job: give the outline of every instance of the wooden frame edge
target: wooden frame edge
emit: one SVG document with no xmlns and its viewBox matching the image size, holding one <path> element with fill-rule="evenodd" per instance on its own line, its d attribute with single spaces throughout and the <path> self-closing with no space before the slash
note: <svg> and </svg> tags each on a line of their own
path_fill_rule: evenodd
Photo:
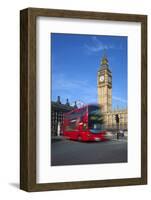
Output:
<svg viewBox="0 0 151 200">
<path fill-rule="evenodd" d="M 35 18 L 33 18 L 30 9 L 25 9 L 20 12 L 20 189 L 27 191 L 31 191 L 36 183 L 36 126 L 36 61 L 36 53 L 35 55 L 36 49 L 36 40 L 35 35 L 36 29 L 35 22 Z"/>
</svg>

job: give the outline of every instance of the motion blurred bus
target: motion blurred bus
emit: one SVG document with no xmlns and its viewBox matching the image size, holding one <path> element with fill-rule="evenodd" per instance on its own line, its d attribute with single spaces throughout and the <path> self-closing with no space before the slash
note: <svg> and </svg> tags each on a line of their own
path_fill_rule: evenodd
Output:
<svg viewBox="0 0 151 200">
<path fill-rule="evenodd" d="M 101 111 L 101 107 L 98 105 L 92 104 L 94 105 L 87 105 L 81 108 L 73 110 L 69 112 L 64 114 L 63 127 L 63 136 L 67 138 L 72 140 L 87 141 L 103 141 L 107 140 L 106 135 L 106 130 L 103 129 L 103 119 Z"/>
</svg>

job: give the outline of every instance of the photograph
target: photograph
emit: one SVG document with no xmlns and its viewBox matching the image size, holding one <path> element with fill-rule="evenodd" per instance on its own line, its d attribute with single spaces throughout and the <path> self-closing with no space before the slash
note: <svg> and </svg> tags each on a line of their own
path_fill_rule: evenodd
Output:
<svg viewBox="0 0 151 200">
<path fill-rule="evenodd" d="M 51 111 L 50 115 L 51 139 L 51 145 L 50 166 L 57 166 L 89 164 L 103 164 L 124 163 L 128 162 L 128 85 L 128 55 L 127 51 L 128 47 L 128 36 L 104 35 L 70 34 L 69 33 L 50 33 L 50 53 L 51 61 L 50 66 L 51 72 L 50 91 Z"/>
</svg>

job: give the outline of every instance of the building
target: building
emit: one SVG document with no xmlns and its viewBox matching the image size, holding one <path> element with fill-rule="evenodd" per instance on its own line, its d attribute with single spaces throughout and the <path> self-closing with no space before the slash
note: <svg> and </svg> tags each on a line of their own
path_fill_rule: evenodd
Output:
<svg viewBox="0 0 151 200">
<path fill-rule="evenodd" d="M 67 104 L 62 104 L 60 98 L 60 96 L 58 96 L 58 98 L 56 102 L 54 101 L 51 102 L 51 135 L 54 136 L 60 136 L 62 133 L 61 128 L 63 121 L 63 114 L 72 110 L 76 108 L 77 108 L 76 101 L 74 106 L 70 106 L 69 100 L 67 98 L 66 103 Z"/>
<path fill-rule="evenodd" d="M 104 124 L 107 130 L 108 129 L 114 129 L 116 128 L 116 124 L 115 115 L 118 114 L 119 118 L 119 128 L 122 129 L 127 129 L 127 108 L 125 109 L 121 109 L 119 108 L 115 110 L 112 109 L 112 73 L 109 68 L 109 63 L 107 57 L 104 55 L 101 61 L 97 75 L 97 80 L 98 98 L 98 102 L 101 107 L 104 117 Z"/>
</svg>

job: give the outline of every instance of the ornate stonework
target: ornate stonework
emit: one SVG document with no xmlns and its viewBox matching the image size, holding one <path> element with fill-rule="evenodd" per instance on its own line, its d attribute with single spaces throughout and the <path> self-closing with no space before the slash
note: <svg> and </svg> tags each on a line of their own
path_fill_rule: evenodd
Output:
<svg viewBox="0 0 151 200">
<path fill-rule="evenodd" d="M 109 65 L 107 57 L 104 55 L 101 61 L 101 63 L 98 71 L 97 78 L 98 97 L 98 102 L 100 105 L 102 109 L 102 111 L 104 115 L 104 123 L 107 129 L 115 129 L 116 127 L 115 115 L 118 114 L 119 118 L 119 128 L 122 129 L 127 129 L 127 109 L 122 109 L 112 110 L 112 73 L 109 68 Z"/>
</svg>

